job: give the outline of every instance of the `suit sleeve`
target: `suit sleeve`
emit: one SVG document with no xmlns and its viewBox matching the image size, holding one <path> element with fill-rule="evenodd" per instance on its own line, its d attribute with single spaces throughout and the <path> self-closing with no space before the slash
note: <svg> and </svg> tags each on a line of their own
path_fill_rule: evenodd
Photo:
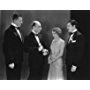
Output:
<svg viewBox="0 0 90 90">
<path fill-rule="evenodd" d="M 5 56 L 6 60 L 6 64 L 7 62 L 8 64 L 14 62 L 15 61 L 14 50 L 13 51 L 14 47 L 14 37 L 12 33 L 11 32 L 7 32 L 7 30 L 4 35 L 3 49 Z"/>
<path fill-rule="evenodd" d="M 25 36 L 24 45 L 24 50 L 25 52 L 29 52 L 36 49 L 37 51 L 38 48 L 34 43 L 33 37 L 31 36 L 27 36 L 26 38 Z"/>
</svg>

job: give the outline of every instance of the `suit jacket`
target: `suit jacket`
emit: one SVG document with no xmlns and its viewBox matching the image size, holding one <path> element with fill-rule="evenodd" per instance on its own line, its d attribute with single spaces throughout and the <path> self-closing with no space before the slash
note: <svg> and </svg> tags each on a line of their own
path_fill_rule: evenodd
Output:
<svg viewBox="0 0 90 90">
<path fill-rule="evenodd" d="M 38 50 L 39 46 L 37 41 L 36 40 L 34 33 L 31 32 L 25 39 L 24 42 L 24 50 L 29 53 L 29 62 L 32 58 L 33 62 L 35 60 L 40 61 L 41 58 L 43 57 L 42 52 L 42 51 L 39 52 Z M 39 60 L 37 60 L 38 58 Z"/>
<path fill-rule="evenodd" d="M 73 38 L 74 42 L 70 41 L 71 42 L 67 43 L 66 48 L 66 66 L 67 66 L 70 65 L 68 66 L 74 65 L 79 66 L 82 61 L 83 52 L 84 48 L 84 39 L 82 34 L 78 31 L 76 31 L 73 36 Z"/>
<path fill-rule="evenodd" d="M 14 26 L 13 25 L 9 26 L 9 28 L 5 31 L 4 36 L 3 47 L 3 51 L 5 56 L 6 64 L 15 63 L 17 64 L 22 62 L 23 60 L 23 44 Z"/>
</svg>

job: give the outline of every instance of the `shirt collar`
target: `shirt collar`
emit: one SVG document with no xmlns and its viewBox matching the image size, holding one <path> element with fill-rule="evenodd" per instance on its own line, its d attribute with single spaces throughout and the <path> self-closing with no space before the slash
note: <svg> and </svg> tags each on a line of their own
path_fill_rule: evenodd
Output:
<svg viewBox="0 0 90 90">
<path fill-rule="evenodd" d="M 77 30 L 78 29 L 73 29 L 75 30 L 71 33 L 75 33 Z"/>
<path fill-rule="evenodd" d="M 11 25 L 15 26 L 13 27 L 19 27 L 14 23 L 12 21 Z"/>
<path fill-rule="evenodd" d="M 32 31 L 35 35 L 39 33 L 36 33 L 33 29 Z"/>
<path fill-rule="evenodd" d="M 71 35 L 75 33 L 76 31 L 77 33 L 77 29 L 74 29 L 73 31 L 69 33 Z"/>
</svg>

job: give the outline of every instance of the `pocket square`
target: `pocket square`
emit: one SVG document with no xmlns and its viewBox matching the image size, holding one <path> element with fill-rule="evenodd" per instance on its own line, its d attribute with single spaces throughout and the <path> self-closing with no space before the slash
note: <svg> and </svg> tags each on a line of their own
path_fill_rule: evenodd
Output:
<svg viewBox="0 0 90 90">
<path fill-rule="evenodd" d="M 75 43 L 77 41 L 75 40 L 71 40 L 72 43 Z"/>
</svg>

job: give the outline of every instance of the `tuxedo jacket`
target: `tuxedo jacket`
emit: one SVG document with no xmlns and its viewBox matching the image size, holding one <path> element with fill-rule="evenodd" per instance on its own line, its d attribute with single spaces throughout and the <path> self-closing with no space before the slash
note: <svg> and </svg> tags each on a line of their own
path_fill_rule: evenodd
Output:
<svg viewBox="0 0 90 90">
<path fill-rule="evenodd" d="M 27 36 L 25 37 L 24 44 L 24 49 L 28 54 L 29 52 L 29 63 L 32 63 L 30 61 L 34 62 L 35 64 L 35 61 L 37 65 L 39 61 L 40 63 L 43 58 L 43 56 L 42 51 L 38 51 L 39 46 L 37 41 L 36 40 L 35 36 L 33 32 L 32 32 Z M 41 42 L 40 40 L 41 44 L 43 43 Z"/>
<path fill-rule="evenodd" d="M 5 56 L 6 64 L 14 63 L 17 64 L 22 62 L 23 60 L 23 44 L 14 26 L 13 25 L 9 26 L 9 28 L 5 31 L 4 35 L 3 46 L 3 51 Z"/>
<path fill-rule="evenodd" d="M 78 31 L 76 31 L 73 36 L 73 38 L 74 42 L 70 41 L 71 42 L 67 42 L 66 49 L 66 66 L 69 66 L 74 65 L 79 66 L 82 61 L 83 54 L 84 48 L 84 38 L 82 34 Z"/>
</svg>

